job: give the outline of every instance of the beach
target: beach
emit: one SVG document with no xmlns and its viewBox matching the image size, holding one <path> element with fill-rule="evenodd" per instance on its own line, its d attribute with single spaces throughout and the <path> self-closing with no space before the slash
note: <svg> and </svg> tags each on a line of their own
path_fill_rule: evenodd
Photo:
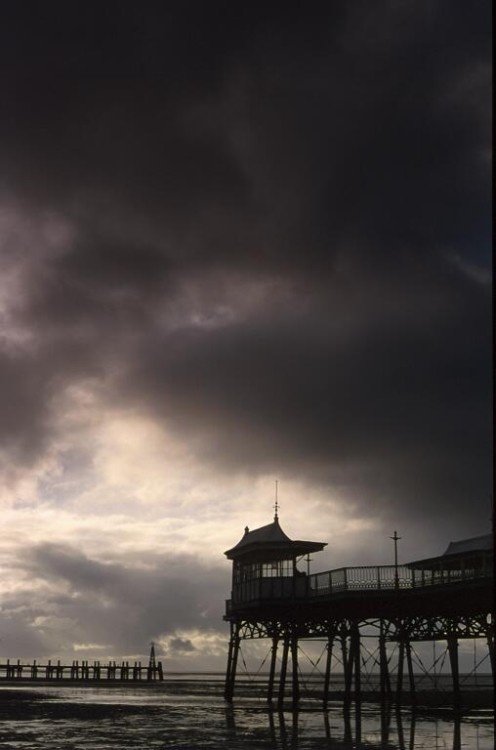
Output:
<svg viewBox="0 0 496 750">
<path fill-rule="evenodd" d="M 378 702 L 364 701 L 358 714 L 353 705 L 347 713 L 341 701 L 332 700 L 326 713 L 309 695 L 296 715 L 289 710 L 269 711 L 260 691 L 249 681 L 242 683 L 233 706 L 226 705 L 222 697 L 223 683 L 220 675 L 187 675 L 166 679 L 160 684 L 137 686 L 45 685 L 0 685 L 0 746 L 6 750 L 111 750 L 130 748 L 166 748 L 170 750 L 223 747 L 234 750 L 254 750 L 262 748 L 305 750 L 321 748 L 385 748 L 389 750 L 442 748 L 470 750 L 492 750 L 494 743 L 492 710 L 474 705 L 458 716 L 447 706 L 418 706 L 414 712 L 409 706 L 383 712 Z"/>
</svg>

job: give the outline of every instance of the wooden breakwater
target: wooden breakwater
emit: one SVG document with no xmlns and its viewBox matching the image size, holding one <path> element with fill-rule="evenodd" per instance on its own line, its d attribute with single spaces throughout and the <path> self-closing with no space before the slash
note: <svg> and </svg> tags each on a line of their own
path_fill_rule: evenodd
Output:
<svg viewBox="0 0 496 750">
<path fill-rule="evenodd" d="M 0 662 L 0 681 L 49 681 L 58 682 L 62 681 L 105 682 L 115 681 L 122 682 L 142 682 L 163 681 L 164 677 L 163 667 L 161 661 L 145 664 L 138 660 L 133 663 L 126 661 L 118 663 L 114 660 L 104 663 L 99 661 L 73 660 L 71 664 L 64 664 L 59 660 L 55 661 L 49 660 L 45 663 L 38 663 L 36 659 L 29 663 L 20 660 L 12 661 L 8 658 L 5 663 Z"/>
</svg>

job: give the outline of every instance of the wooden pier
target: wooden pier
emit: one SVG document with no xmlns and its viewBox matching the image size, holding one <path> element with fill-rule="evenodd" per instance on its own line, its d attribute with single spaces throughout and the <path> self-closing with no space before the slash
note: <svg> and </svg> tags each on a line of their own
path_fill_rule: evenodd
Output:
<svg viewBox="0 0 496 750">
<path fill-rule="evenodd" d="M 320 639 L 326 643 L 325 672 L 321 699 L 324 707 L 328 705 L 333 654 L 339 654 L 340 669 L 344 674 L 344 702 L 362 701 L 362 669 L 367 658 L 364 637 L 376 633 L 381 701 L 400 703 L 407 699 L 412 705 L 417 701 L 412 655 L 413 643 L 446 641 L 451 673 L 451 694 L 453 707 L 459 708 L 462 703 L 458 648 L 461 639 L 482 639 L 487 643 L 492 673 L 494 678 L 494 627 L 492 541 L 490 536 L 452 544 L 442 556 L 400 565 L 343 568 L 310 575 L 298 569 L 297 562 L 322 549 L 326 543 L 290 540 L 278 524 L 277 510 L 273 523 L 250 532 L 247 527 L 239 543 L 224 554 L 233 561 L 232 594 L 226 605 L 225 620 L 231 624 L 225 684 L 225 700 L 233 702 L 241 642 L 252 639 L 267 639 L 272 643 L 266 701 L 283 708 L 289 691 L 292 708 L 297 710 L 300 700 L 299 642 L 305 639 Z M 393 666 L 387 644 L 396 644 L 396 662 Z"/>
<path fill-rule="evenodd" d="M 136 661 L 131 665 L 128 660 L 118 663 L 114 660 L 104 663 L 94 659 L 91 663 L 87 660 L 73 660 L 70 665 L 62 664 L 60 660 L 55 661 L 49 660 L 45 664 L 38 663 L 36 659 L 29 663 L 24 663 L 19 659 L 13 663 L 9 658 L 5 663 L 0 663 L 0 681 L 46 681 L 58 683 L 65 682 L 80 682 L 103 683 L 117 682 L 122 683 L 163 681 L 164 675 L 162 662 L 156 660 L 155 645 L 152 641 L 148 664 L 143 665 L 141 661 Z"/>
<path fill-rule="evenodd" d="M 0 663 L 0 681 L 19 681 L 23 680 L 36 681 L 65 682 L 69 681 L 82 682 L 121 682 L 162 681 L 164 677 L 162 663 L 158 661 L 154 668 L 139 662 L 131 664 L 127 661 L 119 663 L 112 661 L 105 663 L 98 661 L 73 661 L 70 665 L 62 664 L 60 660 L 53 662 L 49 660 L 45 663 L 38 663 L 36 659 L 30 663 L 19 660 L 12 662 L 9 658 L 5 663 Z"/>
</svg>

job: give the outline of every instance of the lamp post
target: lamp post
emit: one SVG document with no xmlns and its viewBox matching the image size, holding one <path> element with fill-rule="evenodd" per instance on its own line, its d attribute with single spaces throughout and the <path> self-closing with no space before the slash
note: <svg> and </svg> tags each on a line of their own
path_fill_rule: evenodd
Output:
<svg viewBox="0 0 496 750">
<path fill-rule="evenodd" d="M 306 558 L 307 568 L 307 574 L 309 577 L 310 573 L 310 563 L 312 559 L 311 557 L 310 559 L 310 554 L 308 554 Z"/>
<path fill-rule="evenodd" d="M 402 538 L 397 535 L 397 531 L 395 529 L 393 536 L 389 538 L 392 539 L 394 543 L 394 557 L 395 579 L 395 589 L 397 590 L 399 589 L 398 566 L 398 541 Z"/>
</svg>

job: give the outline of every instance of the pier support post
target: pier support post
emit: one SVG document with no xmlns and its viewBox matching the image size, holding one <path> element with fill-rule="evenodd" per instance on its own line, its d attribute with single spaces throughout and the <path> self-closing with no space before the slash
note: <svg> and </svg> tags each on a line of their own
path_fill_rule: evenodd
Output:
<svg viewBox="0 0 496 750">
<path fill-rule="evenodd" d="M 405 642 L 405 649 L 407 665 L 409 684 L 410 696 L 411 704 L 414 705 L 416 704 L 416 694 L 415 681 L 413 669 L 412 655 L 411 650 L 411 644 L 409 638 Z"/>
<path fill-rule="evenodd" d="M 285 685 L 286 679 L 288 658 L 289 648 L 289 636 L 285 633 L 283 643 L 282 660 L 281 664 L 279 685 L 278 702 L 278 708 L 282 709 L 284 702 Z"/>
<path fill-rule="evenodd" d="M 454 705 L 456 709 L 460 709 L 460 688 L 459 673 L 458 650 L 458 640 L 456 636 L 449 636 L 447 640 L 448 650 L 451 668 L 452 682 Z"/>
<path fill-rule="evenodd" d="M 396 705 L 396 722 L 398 738 L 398 748 L 404 750 L 405 746 L 403 724 L 401 712 L 401 707 L 398 705 Z"/>
<path fill-rule="evenodd" d="M 225 695 L 225 700 L 230 703 L 233 699 L 236 675 L 238 654 L 240 645 L 239 628 L 239 623 L 237 623 L 233 626 L 231 626 L 231 636 L 229 646 L 228 662 L 226 674 Z"/>
<path fill-rule="evenodd" d="M 359 711 L 359 705 L 361 701 L 361 656 L 360 635 L 359 626 L 355 623 L 353 626 L 351 633 L 351 647 L 350 660 L 353 660 L 350 667 L 354 672 L 354 688 L 356 708 L 357 712 Z"/>
<path fill-rule="evenodd" d="M 402 702 L 403 682 L 404 654 L 405 650 L 405 644 L 402 635 L 398 645 L 398 660 L 397 673 L 396 696 L 396 700 L 398 704 Z"/>
<path fill-rule="evenodd" d="M 490 660 L 492 676 L 494 683 L 495 671 L 495 654 L 494 633 L 491 631 L 487 631 L 487 641 L 488 649 Z"/>
<path fill-rule="evenodd" d="M 461 740 L 461 726 L 460 715 L 455 715 L 454 719 L 453 732 L 453 750 L 461 750 L 462 745 Z"/>
<path fill-rule="evenodd" d="M 342 657 L 344 673 L 345 691 L 345 703 L 348 704 L 351 700 L 352 667 L 352 663 L 353 651 L 351 641 L 349 651 L 348 653 L 346 635 L 342 635 L 341 639 Z"/>
<path fill-rule="evenodd" d="M 384 702 L 390 698 L 390 694 L 391 690 L 387 656 L 385 635 L 384 634 L 384 626 L 382 620 L 380 624 L 379 649 L 380 682 L 381 701 Z"/>
<path fill-rule="evenodd" d="M 298 639 L 296 635 L 292 635 L 291 641 L 292 674 L 292 705 L 293 711 L 298 709 L 300 695 L 299 692 L 298 665 Z"/>
<path fill-rule="evenodd" d="M 328 704 L 329 690 L 330 685 L 331 669 L 332 656 L 333 644 L 333 637 L 329 635 L 327 646 L 327 650 L 326 663 L 324 684 L 323 693 L 323 708 L 326 709 Z"/>
<path fill-rule="evenodd" d="M 232 662 L 234 642 L 234 633 L 232 623 L 231 626 L 231 633 L 229 641 L 228 650 L 228 657 L 226 670 L 225 685 L 224 696 L 226 701 L 230 702 L 232 697 L 230 694 L 231 678 Z M 135 673 L 137 676 L 137 668 L 135 665 Z"/>
<path fill-rule="evenodd" d="M 389 746 L 390 720 L 391 722 L 391 711 L 390 704 L 383 703 L 381 706 L 381 747 L 385 748 Z"/>
<path fill-rule="evenodd" d="M 271 657 L 269 677 L 267 697 L 267 701 L 269 704 L 272 702 L 274 689 L 275 675 L 276 666 L 277 658 L 278 640 L 279 640 L 277 636 L 273 636 L 272 642 Z"/>
</svg>

